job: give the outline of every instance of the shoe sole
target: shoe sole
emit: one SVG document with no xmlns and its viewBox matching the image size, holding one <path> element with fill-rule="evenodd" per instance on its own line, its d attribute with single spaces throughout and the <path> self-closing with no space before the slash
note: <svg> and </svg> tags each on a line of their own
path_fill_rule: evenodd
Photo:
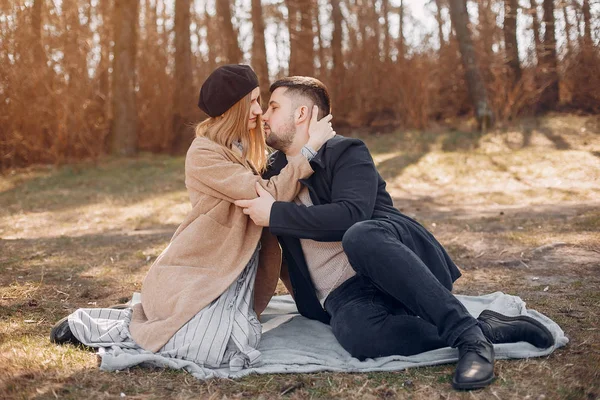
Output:
<svg viewBox="0 0 600 400">
<path fill-rule="evenodd" d="M 90 346 L 85 345 L 75 338 L 76 342 L 68 340 L 69 341 L 60 342 L 56 340 L 56 332 L 60 327 L 64 321 L 68 320 L 68 315 L 57 322 L 51 330 L 50 335 L 50 339 L 51 343 L 59 345 L 63 345 L 68 344 L 78 347 L 84 350 L 92 351 L 96 351 L 96 349 Z"/>
<path fill-rule="evenodd" d="M 452 382 L 452 387 L 457 390 L 468 390 L 481 389 L 486 387 L 491 384 L 494 380 L 496 375 L 492 375 L 492 377 L 484 381 L 473 382 L 463 383 L 457 383 L 454 379 L 453 377 Z"/>
<path fill-rule="evenodd" d="M 50 341 L 53 343 L 57 344 L 62 344 L 62 342 L 60 343 L 56 340 L 56 332 L 61 326 L 64 322 L 66 320 L 68 320 L 68 316 L 63 318 L 56 323 L 55 324 L 51 330 L 50 335 Z"/>
<path fill-rule="evenodd" d="M 554 337 L 552 334 L 543 324 L 531 317 L 519 315 L 520 316 L 507 316 L 491 310 L 485 310 L 481 312 L 478 318 L 482 316 L 486 316 L 487 315 L 495 317 L 502 321 L 509 322 L 518 320 L 527 322 L 531 323 L 545 332 L 548 336 L 552 338 L 552 343 L 548 346 L 546 348 L 553 346 L 555 343 Z"/>
</svg>

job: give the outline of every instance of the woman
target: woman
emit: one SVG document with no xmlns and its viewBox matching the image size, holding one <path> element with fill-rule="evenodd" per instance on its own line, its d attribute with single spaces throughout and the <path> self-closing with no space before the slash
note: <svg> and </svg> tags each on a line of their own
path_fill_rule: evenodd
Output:
<svg viewBox="0 0 600 400">
<path fill-rule="evenodd" d="M 261 327 L 257 317 L 265 308 L 274 291 L 280 271 L 281 253 L 276 239 L 256 225 L 232 202 L 256 197 L 255 186 L 257 182 L 279 201 L 292 201 L 300 190 L 299 179 L 305 179 L 313 173 L 307 158 L 303 154 L 288 158 L 288 164 L 278 176 L 264 181 L 260 176 L 267 164 L 264 135 L 262 127 L 258 80 L 251 68 L 244 65 L 225 65 L 214 71 L 201 87 L 199 106 L 210 117 L 196 126 L 196 137 L 187 153 L 185 165 L 185 181 L 193 208 L 175 233 L 170 243 L 153 264 L 144 280 L 141 293 L 142 301 L 131 309 L 80 309 L 55 325 L 51 333 L 51 340 L 58 343 L 71 342 L 97 347 L 118 347 L 150 351 L 164 357 L 182 359 L 213 368 L 229 365 L 234 370 L 256 364 L 260 354 L 257 350 Z M 336 133 L 331 129 L 330 115 L 317 122 L 315 116 L 311 121 L 309 147 L 316 151 Z"/>
</svg>

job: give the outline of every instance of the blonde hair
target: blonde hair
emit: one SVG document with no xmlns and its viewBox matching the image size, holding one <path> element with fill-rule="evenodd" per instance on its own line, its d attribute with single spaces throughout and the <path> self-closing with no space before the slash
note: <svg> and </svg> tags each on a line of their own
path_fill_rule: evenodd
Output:
<svg viewBox="0 0 600 400">
<path fill-rule="evenodd" d="M 261 116 L 257 116 L 256 127 L 249 130 L 249 118 L 251 103 L 251 92 L 235 104 L 222 115 L 215 117 L 210 117 L 196 125 L 195 132 L 197 137 L 205 137 L 223 146 L 230 150 L 235 142 L 240 142 L 243 148 L 242 155 L 243 161 L 249 164 L 260 174 L 266 169 L 267 159 L 267 152 L 264 133 L 262 125 Z"/>
</svg>

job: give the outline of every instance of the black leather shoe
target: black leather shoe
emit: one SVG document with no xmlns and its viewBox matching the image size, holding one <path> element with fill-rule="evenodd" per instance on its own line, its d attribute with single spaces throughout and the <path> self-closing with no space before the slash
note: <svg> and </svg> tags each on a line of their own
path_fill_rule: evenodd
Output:
<svg viewBox="0 0 600 400">
<path fill-rule="evenodd" d="M 68 317 L 64 317 L 55 324 L 50 333 L 50 340 L 52 343 L 61 344 L 70 343 L 74 345 L 83 345 L 73 334 L 69 326 Z"/>
<path fill-rule="evenodd" d="M 469 341 L 461 343 L 457 346 L 459 351 L 459 358 L 455 373 L 452 382 L 452 386 L 458 390 L 469 390 L 482 388 L 490 384 L 494 378 L 494 354 L 493 345 L 486 341 Z"/>
<path fill-rule="evenodd" d="M 540 322 L 528 316 L 508 316 L 489 310 L 484 310 L 477 319 L 484 334 L 492 343 L 512 343 L 522 341 L 528 342 L 539 348 L 548 348 L 554 344 L 554 339 L 550 331 Z"/>
</svg>

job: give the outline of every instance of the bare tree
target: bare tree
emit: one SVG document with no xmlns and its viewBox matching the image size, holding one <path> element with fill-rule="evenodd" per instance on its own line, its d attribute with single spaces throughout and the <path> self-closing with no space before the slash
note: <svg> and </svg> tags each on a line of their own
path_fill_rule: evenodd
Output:
<svg viewBox="0 0 600 400">
<path fill-rule="evenodd" d="M 87 66 L 86 55 L 83 44 L 87 38 L 84 34 L 84 30 L 81 25 L 80 18 L 80 11 L 78 1 L 63 2 L 63 22 L 67 28 L 63 31 L 63 35 L 65 46 L 63 60 L 63 65 L 68 77 L 68 81 L 69 87 L 77 91 L 76 85 L 84 85 L 87 78 Z"/>
<path fill-rule="evenodd" d="M 43 0 L 34 0 L 32 8 L 32 28 L 34 41 L 33 46 L 33 57 L 35 65 L 44 69 L 45 69 L 47 59 L 43 48 L 42 39 L 42 12 Z"/>
<path fill-rule="evenodd" d="M 583 18 L 584 22 L 584 44 L 588 46 L 592 45 L 591 28 L 591 17 L 590 4 L 589 0 L 583 0 L 582 9 Z"/>
<path fill-rule="evenodd" d="M 162 26 L 162 31 L 161 33 L 163 46 L 165 46 L 165 52 L 168 52 L 168 47 L 170 44 L 170 31 L 167 23 L 166 23 L 169 19 L 169 13 L 168 15 L 166 4 L 169 0 L 157 0 L 157 4 L 161 4 L 161 12 L 160 17 L 163 21 Z"/>
<path fill-rule="evenodd" d="M 563 17 L 565 25 L 565 34 L 567 53 L 568 55 L 572 54 L 572 49 L 571 32 L 572 27 L 568 16 L 568 10 L 567 12 L 568 3 L 565 2 L 562 6 Z"/>
<path fill-rule="evenodd" d="M 221 42 L 216 35 L 218 32 L 217 22 L 214 17 L 209 14 L 207 8 L 208 3 L 205 3 L 204 16 L 205 23 L 206 29 L 206 44 L 212 44 L 207 46 L 208 50 L 208 67 L 211 72 L 217 67 L 216 63 L 219 53 L 221 49 Z"/>
<path fill-rule="evenodd" d="M 506 61 L 511 71 L 511 79 L 513 86 L 521 79 L 521 69 L 519 61 L 519 56 L 517 36 L 517 18 L 518 0 L 504 0 L 504 37 L 505 43 Z"/>
<path fill-rule="evenodd" d="M 397 48 L 398 50 L 398 60 L 404 60 L 406 56 L 405 42 L 404 31 L 404 4 L 403 0 L 400 0 L 398 11 L 399 15 L 398 36 Z"/>
<path fill-rule="evenodd" d="M 289 75 L 305 75 L 309 76 L 314 74 L 314 47 L 313 42 L 314 38 L 313 29 L 313 23 L 311 15 L 311 0 L 284 0 L 288 10 L 288 27 L 290 39 L 290 52 Z"/>
<path fill-rule="evenodd" d="M 558 65 L 557 58 L 555 30 L 554 0 L 544 0 L 543 3 L 544 16 L 543 14 L 544 28 L 544 36 L 542 58 L 542 81 L 544 87 L 540 99 L 539 106 L 541 110 L 551 110 L 555 109 L 559 102 L 559 82 L 557 66 Z"/>
<path fill-rule="evenodd" d="M 299 58 L 301 62 L 299 66 L 297 74 L 309 76 L 314 75 L 314 38 L 313 27 L 312 8 L 311 6 L 312 0 L 296 0 L 299 2 L 300 14 L 300 32 L 298 36 L 299 40 L 298 47 L 300 54 Z"/>
<path fill-rule="evenodd" d="M 360 33 L 360 37 L 363 53 L 368 50 L 367 29 L 368 21 L 367 23 L 368 16 L 366 10 L 368 6 L 366 0 L 355 0 L 356 4 L 356 16 L 358 24 L 358 32 Z M 352 49 L 354 51 L 358 50 L 358 46 L 354 47 L 353 45 Z"/>
<path fill-rule="evenodd" d="M 440 49 L 441 52 L 445 45 L 445 43 L 443 31 L 443 24 L 444 24 L 442 16 L 442 0 L 435 0 L 436 8 L 436 20 L 438 27 L 438 38 Z M 401 8 L 402 6 L 402 0 L 400 6 Z"/>
<path fill-rule="evenodd" d="M 459 45 L 463 65 L 465 69 L 465 77 L 479 127 L 484 131 L 494 123 L 494 115 L 490 105 L 486 89 L 478 63 L 473 43 L 469 26 L 469 18 L 465 0 L 449 0 L 450 12 L 453 26 Z"/>
<path fill-rule="evenodd" d="M 373 48 L 375 49 L 375 55 L 374 60 L 381 60 L 380 42 L 381 36 L 382 38 L 381 31 L 380 16 L 377 12 L 376 8 L 376 4 L 377 0 L 367 0 L 368 19 L 368 23 L 369 27 L 373 30 L 372 40 L 371 40 Z"/>
<path fill-rule="evenodd" d="M 289 48 L 290 54 L 289 58 L 288 75 L 293 75 L 297 69 L 300 62 L 299 59 L 299 51 L 298 47 L 299 39 L 299 21 L 297 0 L 285 0 L 285 4 L 288 12 L 288 19 L 287 24 L 289 36 Z"/>
<path fill-rule="evenodd" d="M 135 92 L 135 64 L 138 17 L 138 2 L 118 0 L 114 3 L 113 14 L 114 30 L 115 34 L 114 41 L 113 80 L 113 121 L 111 133 L 111 153 L 126 156 L 133 155 L 137 149 L 137 122 Z"/>
<path fill-rule="evenodd" d="M 383 15 L 383 49 L 384 59 L 387 61 L 390 57 L 390 42 L 389 9 L 389 0 L 382 0 L 381 11 Z"/>
<path fill-rule="evenodd" d="M 540 30 L 540 24 L 538 15 L 537 10 L 538 7 L 537 0 L 530 0 L 530 7 L 529 12 L 532 17 L 532 26 L 535 48 L 535 52 L 538 64 L 538 66 L 541 62 L 542 56 L 542 46 Z"/>
<path fill-rule="evenodd" d="M 108 0 L 100 3 L 98 11 L 102 22 L 98 29 L 100 38 L 100 60 L 96 72 L 96 83 L 98 86 L 98 95 L 103 106 L 103 107 L 107 107 L 106 112 L 106 116 L 108 117 L 110 105 L 109 99 L 110 97 L 110 57 L 112 49 L 111 42 L 112 36 L 112 26 L 109 21 L 113 2 Z"/>
<path fill-rule="evenodd" d="M 315 1 L 312 9 L 311 10 L 313 16 L 313 20 L 315 28 L 315 38 L 317 42 L 317 55 L 319 63 L 319 75 L 322 79 L 326 77 L 327 72 L 326 65 L 325 50 L 322 37 L 322 32 L 318 1 Z"/>
<path fill-rule="evenodd" d="M 216 8 L 218 23 L 221 33 L 220 37 L 222 38 L 226 58 L 225 63 L 239 63 L 242 59 L 242 53 L 240 49 L 236 33 L 235 33 L 232 21 L 231 7 L 230 0 L 216 0 Z"/>
<path fill-rule="evenodd" d="M 492 0 L 480 0 L 476 2 L 478 6 L 479 23 L 480 37 L 486 56 L 486 61 L 492 59 L 493 48 L 496 38 L 496 16 L 491 6 L 492 4 Z"/>
<path fill-rule="evenodd" d="M 269 79 L 264 31 L 265 27 L 261 0 L 252 0 L 252 11 L 253 38 L 252 47 L 252 64 L 258 76 L 262 100 L 265 104 L 268 102 L 269 94 Z"/>
<path fill-rule="evenodd" d="M 332 91 L 334 102 L 338 100 L 341 89 L 341 84 L 344 72 L 344 62 L 342 48 L 342 15 L 340 7 L 340 0 L 330 0 L 332 9 L 331 13 L 331 17 L 333 24 L 332 40 L 331 43 L 333 68 L 331 81 L 332 83 Z"/>
<path fill-rule="evenodd" d="M 193 136 L 189 124 L 191 121 L 191 107 L 194 103 L 194 94 L 193 89 L 191 49 L 190 34 L 190 0 L 175 0 L 175 63 L 173 107 L 172 126 L 173 138 L 171 144 L 171 151 L 175 153 L 181 153 L 187 150 L 191 141 Z"/>
</svg>

